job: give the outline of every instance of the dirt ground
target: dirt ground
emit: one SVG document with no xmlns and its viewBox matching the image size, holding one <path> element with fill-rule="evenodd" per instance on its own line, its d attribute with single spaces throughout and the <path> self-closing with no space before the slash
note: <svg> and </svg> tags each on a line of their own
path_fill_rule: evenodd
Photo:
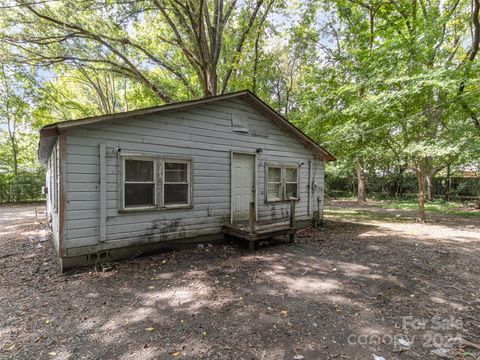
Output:
<svg viewBox="0 0 480 360">
<path fill-rule="evenodd" d="M 59 275 L 50 242 L 45 240 L 44 223 L 34 221 L 34 206 L 0 207 L 0 358 L 13 359 L 366 359 L 478 359 L 480 352 L 480 217 L 444 216 L 429 214 L 430 222 L 426 224 L 413 223 L 409 211 L 381 209 L 373 205 L 361 207 L 362 217 L 350 210 L 360 209 L 355 203 L 337 202 L 331 204 L 323 230 L 301 230 L 294 245 L 279 241 L 250 253 L 231 244 L 165 253 L 113 264 L 112 272 L 100 273 L 88 268 Z"/>
</svg>

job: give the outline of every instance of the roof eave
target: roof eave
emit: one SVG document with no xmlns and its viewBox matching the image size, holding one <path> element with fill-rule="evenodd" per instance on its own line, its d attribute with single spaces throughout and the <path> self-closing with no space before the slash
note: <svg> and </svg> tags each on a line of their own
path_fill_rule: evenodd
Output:
<svg viewBox="0 0 480 360">
<path fill-rule="evenodd" d="M 40 136 L 39 143 L 37 151 L 37 155 L 39 162 L 45 165 L 47 162 L 53 147 L 56 142 L 59 132 L 58 126 L 55 124 L 51 125 L 44 126 L 40 131 Z"/>
</svg>

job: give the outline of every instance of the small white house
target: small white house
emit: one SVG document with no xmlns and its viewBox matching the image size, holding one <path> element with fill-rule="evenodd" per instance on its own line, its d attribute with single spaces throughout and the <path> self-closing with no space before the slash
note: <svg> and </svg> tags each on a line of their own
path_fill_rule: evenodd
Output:
<svg viewBox="0 0 480 360">
<path fill-rule="evenodd" d="M 297 224 L 310 222 L 316 217 L 321 219 L 323 211 L 324 162 L 335 158 L 249 91 L 241 91 L 235 93 L 115 114 L 61 122 L 46 126 L 40 130 L 39 160 L 46 165 L 47 207 L 56 251 L 62 269 L 85 264 L 129 257 L 145 252 L 192 242 L 222 239 L 222 226 L 248 220 L 253 206 L 257 221 L 281 221 L 288 218 L 291 200 L 295 200 Z"/>
</svg>

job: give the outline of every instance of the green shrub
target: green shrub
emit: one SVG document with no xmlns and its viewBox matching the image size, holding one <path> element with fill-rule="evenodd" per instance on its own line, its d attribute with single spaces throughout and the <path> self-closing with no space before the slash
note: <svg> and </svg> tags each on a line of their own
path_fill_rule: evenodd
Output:
<svg viewBox="0 0 480 360">
<path fill-rule="evenodd" d="M 44 196 L 41 193 L 41 189 L 45 182 L 45 173 L 43 169 L 36 172 L 22 172 L 15 176 L 12 174 L 0 173 L 0 203 L 6 203 L 27 202 L 44 200 Z"/>
</svg>

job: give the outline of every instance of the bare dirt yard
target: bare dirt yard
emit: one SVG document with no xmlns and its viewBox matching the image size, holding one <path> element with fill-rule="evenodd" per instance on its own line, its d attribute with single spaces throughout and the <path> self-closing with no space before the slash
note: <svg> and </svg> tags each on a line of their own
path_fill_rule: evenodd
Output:
<svg viewBox="0 0 480 360">
<path fill-rule="evenodd" d="M 479 359 L 480 350 L 480 217 L 430 214 L 428 224 L 413 223 L 411 211 L 383 209 L 374 205 L 360 207 L 355 203 L 335 202 L 327 209 L 325 227 L 320 230 L 307 229 L 299 233 L 295 245 L 280 241 L 252 252 L 238 248 L 233 244 L 164 253 L 113 264 L 112 272 L 102 273 L 88 267 L 60 275 L 53 256 L 50 241 L 43 241 L 44 220 L 35 223 L 33 206 L 0 207 L 0 358 L 9 359 L 380 359 Z"/>
</svg>

